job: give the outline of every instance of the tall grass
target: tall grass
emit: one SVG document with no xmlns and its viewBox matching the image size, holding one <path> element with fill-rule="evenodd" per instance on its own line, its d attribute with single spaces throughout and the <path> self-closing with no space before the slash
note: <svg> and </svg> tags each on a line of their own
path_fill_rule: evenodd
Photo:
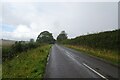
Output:
<svg viewBox="0 0 120 80">
<path fill-rule="evenodd" d="M 0 64 L 0 79 L 2 79 L 2 64 Z"/>
<path fill-rule="evenodd" d="M 120 54 L 119 56 L 118 51 L 112 51 L 103 49 L 99 49 L 93 48 L 86 46 L 82 46 L 78 45 L 80 46 L 72 45 L 64 45 L 67 47 L 72 48 L 76 50 L 84 52 L 90 55 L 92 55 L 100 58 L 104 60 L 106 60 L 111 63 L 115 65 L 116 65 L 120 64 L 120 58 L 119 60 Z"/>
<path fill-rule="evenodd" d="M 28 50 L 27 52 L 23 52 L 20 54 L 19 54 L 12 59 L 13 60 L 8 60 L 3 63 L 3 67 L 2 71 L 3 69 L 2 73 L 3 71 L 2 77 L 5 78 L 43 78 L 44 73 L 45 69 L 47 56 L 49 52 L 51 46 L 49 45 L 44 45 L 46 46 L 42 46 L 35 49 Z"/>
</svg>

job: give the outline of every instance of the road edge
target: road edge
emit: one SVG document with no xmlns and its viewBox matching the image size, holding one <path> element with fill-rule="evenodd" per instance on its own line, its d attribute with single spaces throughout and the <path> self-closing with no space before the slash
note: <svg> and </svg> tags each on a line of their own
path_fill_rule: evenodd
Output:
<svg viewBox="0 0 120 80">
<path fill-rule="evenodd" d="M 97 60 L 105 62 L 106 64 L 110 64 L 110 65 L 115 67 L 120 68 L 120 67 L 119 63 L 118 65 L 116 65 L 111 62 L 104 59 L 100 58 L 96 56 L 91 55 L 82 51 L 76 50 L 72 48 L 67 47 L 63 45 L 59 45 L 64 47 L 70 49 L 79 53 L 81 52 L 81 53 L 93 58 L 97 59 Z"/>
<path fill-rule="evenodd" d="M 44 72 L 43 79 L 46 79 L 46 77 L 47 73 L 46 75 L 48 65 L 49 63 L 47 62 L 49 62 L 52 49 L 52 46 L 54 45 L 52 45 L 48 54 L 47 57 L 46 62 L 47 60 L 45 70 Z"/>
</svg>

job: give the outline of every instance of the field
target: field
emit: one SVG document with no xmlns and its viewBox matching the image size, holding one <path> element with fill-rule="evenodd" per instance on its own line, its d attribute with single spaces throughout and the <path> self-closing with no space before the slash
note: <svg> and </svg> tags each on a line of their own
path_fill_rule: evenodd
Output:
<svg viewBox="0 0 120 80">
<path fill-rule="evenodd" d="M 15 41 L 11 40 L 3 40 L 5 39 L 1 40 L 2 41 L 2 45 L 6 46 L 7 45 L 11 45 L 15 43 Z"/>
<path fill-rule="evenodd" d="M 2 71 L 3 71 L 2 77 L 5 78 L 43 78 L 46 64 L 47 57 L 50 49 L 51 45 L 43 45 L 45 46 L 40 46 L 40 47 L 29 50 L 27 52 L 23 52 L 14 57 L 12 60 L 8 60 L 3 63 L 3 67 Z"/>
<path fill-rule="evenodd" d="M 7 52 L 8 54 L 8 52 L 11 48 L 11 47 L 15 42 L 16 41 L 8 40 L 0 40 L 1 41 L 2 49 L 2 53 L 4 56 Z"/>
</svg>

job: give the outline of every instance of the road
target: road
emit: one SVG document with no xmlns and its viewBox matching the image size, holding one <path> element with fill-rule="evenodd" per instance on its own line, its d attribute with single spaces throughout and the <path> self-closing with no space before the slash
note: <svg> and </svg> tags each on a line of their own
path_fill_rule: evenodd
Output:
<svg viewBox="0 0 120 80">
<path fill-rule="evenodd" d="M 118 68 L 107 63 L 101 60 L 99 60 L 99 59 L 88 55 L 81 52 L 79 52 L 75 50 L 68 48 L 55 44 L 56 45 L 53 45 L 51 49 L 50 54 L 48 57 L 48 62 L 46 67 L 45 78 L 96 78 L 105 79 L 107 80 L 111 78 L 118 78 L 119 74 L 118 76 Z"/>
</svg>

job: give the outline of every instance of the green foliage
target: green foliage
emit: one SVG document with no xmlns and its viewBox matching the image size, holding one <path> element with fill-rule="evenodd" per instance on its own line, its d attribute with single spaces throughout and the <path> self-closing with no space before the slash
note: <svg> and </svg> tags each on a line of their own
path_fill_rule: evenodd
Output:
<svg viewBox="0 0 120 80">
<path fill-rule="evenodd" d="M 66 35 L 65 31 L 62 31 L 57 37 L 57 42 L 60 42 L 67 39 L 67 33 Z"/>
<path fill-rule="evenodd" d="M 43 78 L 44 72 L 45 72 L 45 68 L 47 60 L 47 58 L 49 51 L 51 47 L 51 45 L 43 45 L 45 46 L 40 46 L 34 49 L 28 50 L 27 52 L 23 52 L 19 54 L 11 60 L 7 60 L 4 62 L 2 66 L 3 66 L 2 71 L 2 78 L 23 78 L 21 79 L 27 78 L 33 80 L 37 78 L 39 78 L 37 79 Z"/>
<path fill-rule="evenodd" d="M 2 79 L 2 64 L 0 64 L 0 80 Z"/>
<path fill-rule="evenodd" d="M 6 59 L 10 59 L 18 54 L 18 53 L 23 52 L 27 52 L 27 50 L 29 50 L 33 48 L 35 48 L 39 46 L 40 45 L 34 42 L 25 43 L 24 41 L 19 41 L 17 42 L 16 40 L 15 44 L 11 45 L 13 46 L 7 47 L 2 47 L 2 60 L 5 61 Z"/>
<path fill-rule="evenodd" d="M 67 44 L 75 45 L 88 46 L 93 48 L 104 49 L 111 50 L 115 50 L 116 51 L 117 50 L 118 52 L 118 46 L 120 42 L 119 43 L 118 36 L 119 36 L 118 33 L 120 30 L 113 30 L 115 31 L 110 31 L 102 32 L 94 34 L 85 35 L 77 37 L 73 39 L 69 39 L 62 41 L 62 43 Z"/>
<path fill-rule="evenodd" d="M 11 46 L 2 46 L 2 54 L 4 55 L 8 53 L 11 49 Z"/>
<path fill-rule="evenodd" d="M 55 41 L 52 35 L 53 34 L 48 32 L 48 31 L 45 31 L 41 32 L 38 36 L 36 41 L 40 43 L 46 43 L 53 44 Z"/>
</svg>

